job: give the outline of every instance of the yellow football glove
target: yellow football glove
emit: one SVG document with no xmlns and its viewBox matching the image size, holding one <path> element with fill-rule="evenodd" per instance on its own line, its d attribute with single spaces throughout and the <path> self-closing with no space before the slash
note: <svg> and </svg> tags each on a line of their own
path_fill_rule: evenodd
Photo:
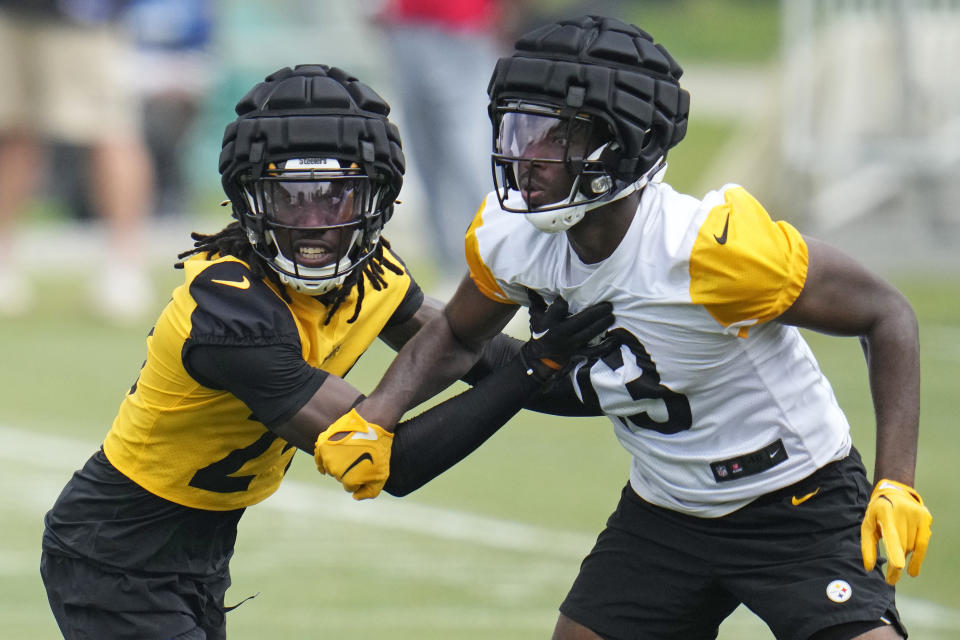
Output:
<svg viewBox="0 0 960 640">
<path fill-rule="evenodd" d="M 354 408 L 343 415 L 318 437 L 315 447 L 315 460 L 319 472 L 333 476 L 342 483 L 345 490 L 352 493 L 356 500 L 374 498 L 380 493 L 389 475 L 389 464 L 394 434 L 387 431 L 375 424 L 368 422 L 357 413 Z M 339 434 L 345 434 L 339 439 L 331 439 Z"/>
<path fill-rule="evenodd" d="M 931 533 L 932 516 L 919 495 L 913 488 L 895 481 L 882 479 L 873 490 L 861 528 L 861 543 L 864 568 L 870 572 L 876 564 L 878 542 L 882 537 L 888 557 L 887 582 L 892 585 L 896 583 L 905 565 L 906 553 L 912 553 L 908 569 L 909 576 L 917 576 L 926 553 Z"/>
</svg>

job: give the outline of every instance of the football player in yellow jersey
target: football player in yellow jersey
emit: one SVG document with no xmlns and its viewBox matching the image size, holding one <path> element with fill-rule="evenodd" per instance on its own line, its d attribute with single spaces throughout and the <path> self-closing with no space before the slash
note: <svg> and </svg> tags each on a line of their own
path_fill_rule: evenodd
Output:
<svg viewBox="0 0 960 640">
<path fill-rule="evenodd" d="M 715 639 L 720 623 L 741 603 L 762 618 L 779 640 L 889 639 L 907 637 L 894 601 L 894 587 L 903 569 L 917 576 L 930 538 L 931 516 L 914 487 L 919 419 L 918 323 L 908 302 L 896 289 L 833 247 L 802 235 L 787 222 L 776 222 L 744 188 L 730 183 L 700 199 L 675 192 L 663 179 L 667 151 L 685 136 L 690 98 L 678 82 L 683 71 L 667 51 L 640 28 L 609 18 L 585 16 L 547 24 L 518 39 L 513 55 L 499 59 L 489 85 L 495 189 L 482 204 L 465 239 L 469 272 L 441 315 L 404 347 L 380 384 L 360 408 L 363 417 L 389 425 L 383 406 L 408 396 L 410 381 L 450 382 L 461 374 L 455 355 L 467 345 L 476 350 L 524 304 L 564 299 L 575 312 L 603 299 L 612 303 L 615 320 L 605 339 L 619 340 L 620 347 L 600 359 L 581 361 L 557 383 L 588 412 L 606 413 L 621 444 L 633 457 L 620 502 L 560 609 L 554 640 Z M 872 486 L 851 439 L 848 421 L 797 327 L 860 338 L 864 348 L 876 415 L 877 449 Z M 878 563 L 877 546 L 882 537 L 888 558 Z"/>
<path fill-rule="evenodd" d="M 501 335 L 487 351 L 465 354 L 472 389 L 433 408 L 388 430 L 366 423 L 355 410 L 364 396 L 342 378 L 376 337 L 398 349 L 428 321 L 439 316 L 440 303 L 428 300 L 381 234 L 401 187 L 405 165 L 398 131 L 388 119 L 389 106 L 367 86 L 340 69 L 317 64 L 277 70 L 236 104 L 237 119 L 225 129 L 219 168 L 236 220 L 215 235 L 194 234 L 195 248 L 180 255 L 185 276 L 147 338 L 147 356 L 139 376 L 124 399 L 101 448 L 69 482 L 45 519 L 41 571 L 54 615 L 66 638 L 225 638 L 225 596 L 238 521 L 245 509 L 275 492 L 298 447 L 314 456 L 319 470 L 338 478 L 358 499 L 374 497 L 384 488 L 395 495 L 408 494 L 473 450 L 523 406 L 549 401 L 539 391 L 543 383 L 613 320 L 607 303 L 570 316 L 564 304 L 545 305 L 532 316 L 544 329 L 526 344 Z M 409 407 L 424 397 L 408 395 Z"/>
</svg>

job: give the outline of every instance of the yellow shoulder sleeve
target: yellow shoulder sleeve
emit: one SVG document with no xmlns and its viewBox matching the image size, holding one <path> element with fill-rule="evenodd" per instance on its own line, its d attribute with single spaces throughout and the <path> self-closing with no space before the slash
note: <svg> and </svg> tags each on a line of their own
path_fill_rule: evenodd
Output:
<svg viewBox="0 0 960 640">
<path fill-rule="evenodd" d="M 724 326 L 736 324 L 747 325 L 772 320 L 790 307 L 803 289 L 807 272 L 808 257 L 806 244 L 798 231 L 785 221 L 774 222 L 760 204 L 743 187 L 733 187 L 724 192 L 724 202 L 710 210 L 699 231 L 690 256 L 690 295 L 693 302 L 704 306 L 714 318 Z M 746 337 L 746 325 L 738 332 L 741 337 Z"/>
<path fill-rule="evenodd" d="M 477 287 L 485 296 L 497 302 L 508 304 L 515 304 L 500 288 L 488 266 L 484 262 L 480 254 L 479 243 L 477 237 L 477 231 L 484 224 L 482 215 L 486 207 L 486 197 L 475 215 L 473 220 L 466 233 L 465 240 L 465 256 L 471 278 Z"/>
</svg>

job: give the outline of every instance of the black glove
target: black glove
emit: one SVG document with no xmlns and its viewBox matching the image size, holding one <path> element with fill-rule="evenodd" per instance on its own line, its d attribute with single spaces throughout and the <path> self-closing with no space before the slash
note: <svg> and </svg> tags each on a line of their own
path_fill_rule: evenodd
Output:
<svg viewBox="0 0 960 640">
<path fill-rule="evenodd" d="M 541 364 L 539 375 L 543 378 L 543 365 L 555 372 L 564 370 L 568 364 L 575 362 L 574 357 L 593 355 L 600 345 L 588 346 L 591 340 L 601 335 L 613 322 L 612 303 L 601 302 L 583 309 L 570 316 L 568 303 L 561 297 L 556 298 L 548 307 L 540 294 L 528 288 L 531 339 L 521 347 L 520 354 L 529 375 L 538 374 L 537 363 Z M 602 350 L 608 352 L 613 346 L 601 342 Z"/>
</svg>

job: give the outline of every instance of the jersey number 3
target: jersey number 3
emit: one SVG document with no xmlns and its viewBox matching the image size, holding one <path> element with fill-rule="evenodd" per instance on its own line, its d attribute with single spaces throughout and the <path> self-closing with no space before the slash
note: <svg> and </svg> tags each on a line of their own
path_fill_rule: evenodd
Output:
<svg viewBox="0 0 960 640">
<path fill-rule="evenodd" d="M 644 346 L 633 334 L 622 328 L 617 328 L 607 334 L 617 337 L 622 345 L 627 346 L 641 371 L 641 375 L 625 384 L 626 391 L 633 401 L 662 401 L 662 405 L 665 409 L 665 419 L 657 420 L 647 410 L 625 417 L 617 417 L 626 427 L 632 430 L 639 428 L 651 430 L 666 434 L 672 434 L 689 429 L 692 425 L 692 413 L 687 397 L 661 384 L 661 379 L 655 364 Z M 584 366 L 577 373 L 577 384 L 583 392 L 596 396 L 590 376 L 590 367 Z M 625 366 L 622 349 L 618 349 L 603 358 L 602 362 L 615 371 Z M 658 417 L 664 417 L 662 411 L 658 411 Z"/>
</svg>

